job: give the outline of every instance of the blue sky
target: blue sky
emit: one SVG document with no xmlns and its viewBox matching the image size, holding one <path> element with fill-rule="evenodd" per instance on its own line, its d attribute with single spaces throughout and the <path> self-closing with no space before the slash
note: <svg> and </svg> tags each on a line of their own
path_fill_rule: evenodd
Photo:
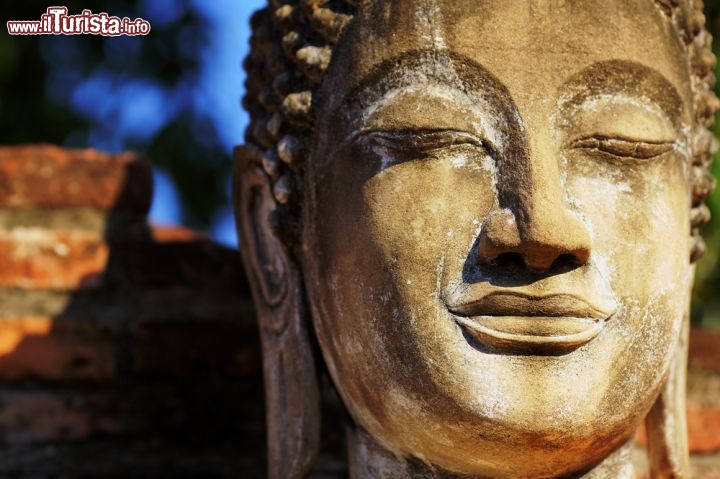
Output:
<svg viewBox="0 0 720 479">
<path fill-rule="evenodd" d="M 241 66 L 242 59 L 246 56 L 250 34 L 249 21 L 251 13 L 264 5 L 265 0 L 217 0 L 211 1 L 193 0 L 192 7 L 207 19 L 212 26 L 210 30 L 210 42 L 202 67 L 201 80 L 195 92 L 195 101 L 200 109 L 208 112 L 215 123 L 226 151 L 231 151 L 233 147 L 241 142 L 248 119 L 240 104 L 245 76 Z M 181 216 L 178 195 L 167 174 L 161 171 L 155 171 L 156 193 L 150 215 L 150 220 L 160 224 L 179 224 Z M 237 240 L 230 204 L 218 211 L 210 233 L 215 239 L 227 245 L 237 245 Z M 177 0 L 146 0 L 146 9 L 150 21 L 171 21 Z"/>
<path fill-rule="evenodd" d="M 72 134 L 66 141 L 69 145 L 80 141 L 88 146 L 112 152 L 126 149 L 128 144 L 139 143 L 151 138 L 190 102 L 194 110 L 214 123 L 224 150 L 230 154 L 234 146 L 241 143 L 248 118 L 240 105 L 245 77 L 241 64 L 247 53 L 250 34 L 249 19 L 252 13 L 266 4 L 266 0 L 142 0 L 139 15 L 156 27 L 175 21 L 189 8 L 206 20 L 210 27 L 207 33 L 209 44 L 204 48 L 199 80 L 193 78 L 185 81 L 181 78 L 179 87 L 170 91 L 141 78 L 123 78 L 121 82 L 113 71 L 99 71 L 82 79 L 77 72 L 70 69 L 56 68 L 54 76 L 48 79 L 50 90 L 95 125 L 87 138 L 74 140 Z M 179 196 L 169 175 L 161 169 L 155 169 L 155 195 L 150 214 L 151 222 L 162 225 L 181 225 L 182 213 Z M 228 203 L 217 212 L 209 232 L 218 242 L 236 247 L 237 241 L 231 207 Z M 106 44 L 113 58 L 121 59 L 139 48 L 146 37 L 116 37 Z M 45 45 L 46 62 L 52 63 L 74 53 L 72 37 L 59 40 L 54 36 Z M 230 177 L 226 186 L 230 190 Z M 182 31 L 178 41 L 182 42 Z"/>
</svg>

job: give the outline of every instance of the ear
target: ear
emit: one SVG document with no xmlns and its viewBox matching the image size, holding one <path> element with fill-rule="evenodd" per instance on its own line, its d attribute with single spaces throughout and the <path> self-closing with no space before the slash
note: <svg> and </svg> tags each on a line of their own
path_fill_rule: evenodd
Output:
<svg viewBox="0 0 720 479">
<path fill-rule="evenodd" d="M 650 477 L 660 479 L 686 479 L 691 477 L 690 473 L 686 413 L 686 375 L 689 337 L 689 313 L 685 313 L 680 336 L 667 380 L 658 398 L 646 418 L 645 422 L 648 438 L 648 450 L 650 466 Z"/>
<path fill-rule="evenodd" d="M 273 479 L 306 477 L 310 472 L 318 454 L 320 430 L 320 412 L 319 389 L 314 356 L 309 338 L 301 275 L 298 267 L 285 244 L 274 234 L 270 222 L 270 216 L 277 212 L 278 206 L 272 194 L 271 180 L 260 166 L 260 150 L 246 146 L 235 149 L 234 205 L 243 262 L 251 287 L 259 323 L 263 354 L 268 452 L 268 478 Z"/>
</svg>

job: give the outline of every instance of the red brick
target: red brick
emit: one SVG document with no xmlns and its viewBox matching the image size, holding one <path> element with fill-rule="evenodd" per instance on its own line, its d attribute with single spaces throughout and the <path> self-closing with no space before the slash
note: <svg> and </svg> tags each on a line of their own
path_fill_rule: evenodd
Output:
<svg viewBox="0 0 720 479">
<path fill-rule="evenodd" d="M 0 230 L 0 287 L 15 287 L 29 289 L 74 289 L 98 286 L 109 256 L 109 248 L 102 238 L 95 234 L 78 231 L 56 231 L 31 228 L 18 228 L 8 232 Z"/>
<path fill-rule="evenodd" d="M 152 197 L 152 178 L 150 166 L 133 153 L 126 153 L 114 155 L 103 153 L 90 149 L 69 150 L 50 145 L 30 145 L 0 148 L 0 207 L 68 208 L 73 207 L 91 207 L 103 210 L 132 211 L 144 214 L 148 211 Z"/>
<path fill-rule="evenodd" d="M 209 236 L 183 227 L 173 227 L 152 225 L 151 230 L 153 240 L 158 243 L 186 242 L 199 241 L 207 241 Z"/>
<path fill-rule="evenodd" d="M 11 381 L 30 378 L 53 381 L 109 381 L 115 376 L 115 352 L 112 334 L 95 323 L 84 321 L 43 317 L 25 317 L 0 319 L 0 380 Z"/>
<path fill-rule="evenodd" d="M 691 453 L 704 453 L 720 451 L 720 408 L 704 405 L 688 400 L 687 407 L 688 445 Z M 647 446 L 647 434 L 644 425 L 638 428 L 635 437 L 635 441 L 642 446 Z"/>
<path fill-rule="evenodd" d="M 715 331 L 699 328 L 693 328 L 690 335 L 689 352 L 689 366 L 696 367 L 720 373 L 720 331 Z"/>
<path fill-rule="evenodd" d="M 712 452 L 720 450 L 720 408 L 700 404 L 689 400 L 687 406 L 689 445 L 691 452 L 703 453 Z"/>
<path fill-rule="evenodd" d="M 260 374 L 261 362 L 258 333 L 255 329 L 229 322 L 203 320 L 203 321 L 169 321 L 146 321 L 133 326 L 133 350 L 134 368 L 138 374 L 147 376 L 168 377 L 179 379 L 206 379 L 237 378 Z"/>
<path fill-rule="evenodd" d="M 9 444 L 27 444 L 57 441 L 74 441 L 87 439 L 95 436 L 115 433 L 120 429 L 116 403 L 111 396 L 94 393 L 58 393 L 34 391 L 30 392 L 4 392 L 0 394 L 0 441 Z"/>
</svg>

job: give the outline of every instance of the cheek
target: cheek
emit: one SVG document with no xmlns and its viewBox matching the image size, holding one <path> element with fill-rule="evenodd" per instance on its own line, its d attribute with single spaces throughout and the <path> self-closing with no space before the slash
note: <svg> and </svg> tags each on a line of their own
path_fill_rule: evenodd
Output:
<svg viewBox="0 0 720 479">
<path fill-rule="evenodd" d="M 491 185 L 492 172 L 471 166 L 458 166 L 449 161 L 426 159 L 398 164 L 379 173 L 367 181 L 362 188 L 363 203 L 367 206 L 367 214 L 361 235 L 366 236 L 366 250 L 372 251 L 380 265 L 377 287 L 391 292 L 385 304 L 375 303 L 371 305 L 378 316 L 383 317 L 390 311 L 397 311 L 394 321 L 397 329 L 391 335 L 383 335 L 378 342 L 389 344 L 402 337 L 404 342 L 400 345 L 401 356 L 407 357 L 409 350 L 418 355 L 412 373 L 416 382 L 419 375 L 430 379 L 441 373 L 432 368 L 422 371 L 420 365 L 435 361 L 445 364 L 447 356 L 461 338 L 457 334 L 455 323 L 449 319 L 441 298 L 442 279 L 444 270 L 459 270 L 466 259 L 482 219 L 495 202 L 495 195 Z"/>
<path fill-rule="evenodd" d="M 313 230 L 305 232 L 310 237 L 312 278 L 308 283 L 316 330 L 333 377 L 341 383 L 345 401 L 357 417 L 363 416 L 366 426 L 377 419 L 377 428 L 390 428 L 395 421 L 382 421 L 390 404 L 395 416 L 416 406 L 395 399 L 394 389 L 405 391 L 401 396 L 420 391 L 431 397 L 438 372 L 428 364 L 436 361 L 445 364 L 444 359 L 463 337 L 457 335 L 455 323 L 443 316 L 445 310 L 439 301 L 439 280 L 446 262 L 463 263 L 484 215 L 495 202 L 491 171 L 471 165 L 460 166 L 441 160 L 429 159 L 402 163 L 360 179 L 357 170 L 339 163 L 326 169 L 322 188 L 316 189 L 317 203 L 311 206 L 318 214 Z M 381 397 L 374 406 L 352 404 L 355 398 Z"/>
<path fill-rule="evenodd" d="M 606 370 L 610 381 L 620 393 L 613 396 L 613 408 L 625 411 L 643 411 L 644 406 L 649 407 L 669 365 L 679 333 L 683 314 L 687 311 L 692 270 L 690 263 L 689 198 L 683 163 L 663 161 L 613 175 L 568 175 L 567 191 L 574 206 L 590 226 L 592 241 L 591 262 L 608 281 L 621 306 L 617 316 L 610 321 L 599 342 L 598 357 L 595 362 L 610 365 Z"/>
<path fill-rule="evenodd" d="M 591 226 L 593 260 L 607 275 L 618 294 L 640 300 L 660 294 L 669 287 L 675 288 L 686 282 L 689 269 L 690 238 L 689 231 L 689 199 L 683 164 L 677 157 L 638 167 L 601 176 L 577 176 L 570 180 L 568 192 L 580 213 Z"/>
<path fill-rule="evenodd" d="M 368 208 L 368 227 L 375 246 L 391 269 L 401 275 L 395 279 L 405 285 L 427 283 L 436 288 L 438 278 L 444 268 L 455 269 L 464 262 L 483 219 L 496 202 L 496 195 L 493 185 L 494 174 L 491 168 L 484 168 L 478 165 L 457 166 L 450 161 L 430 159 L 400 164 L 387 169 L 370 179 L 363 187 L 363 199 Z"/>
<path fill-rule="evenodd" d="M 342 306 L 352 305 L 348 321 L 339 327 L 352 329 L 359 323 L 371 326 L 353 336 L 362 338 L 372 348 L 383 349 L 390 354 L 395 350 L 423 350 L 429 343 L 422 338 L 453 334 L 454 323 L 435 320 L 438 315 L 442 271 L 447 268 L 457 269 L 465 260 L 482 218 L 495 202 L 491 171 L 472 165 L 458 166 L 442 159 L 427 159 L 401 163 L 376 173 L 360 183 L 351 168 L 338 167 L 333 171 L 338 184 L 346 185 L 344 197 L 326 197 L 323 208 L 332 210 L 321 237 L 324 243 L 318 249 L 329 253 L 323 268 L 329 278 L 336 277 L 343 290 L 336 305 L 339 310 L 348 310 Z M 347 214 L 347 208 L 356 208 L 357 212 Z"/>
</svg>

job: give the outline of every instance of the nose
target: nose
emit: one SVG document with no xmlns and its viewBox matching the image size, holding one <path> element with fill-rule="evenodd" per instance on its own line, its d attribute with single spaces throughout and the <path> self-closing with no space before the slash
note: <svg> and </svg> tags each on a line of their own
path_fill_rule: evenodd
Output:
<svg viewBox="0 0 720 479">
<path fill-rule="evenodd" d="M 498 184 L 499 206 L 487 216 L 482 227 L 479 240 L 479 259 L 485 263 L 495 263 L 502 258 L 515 263 L 521 261 L 527 267 L 536 271 L 547 271 L 555 265 L 583 265 L 589 260 L 591 249 L 591 239 L 589 229 L 570 207 L 563 186 L 558 161 L 554 155 L 537 155 L 533 158 L 523 155 L 505 162 L 501 169 Z"/>
<path fill-rule="evenodd" d="M 558 263 L 580 265 L 587 263 L 590 256 L 590 236 L 584 224 L 574 215 L 556 211 L 552 212 L 553 218 L 546 216 L 539 221 L 533 220 L 534 224 L 519 226 L 519 221 L 514 213 L 508 209 L 500 209 L 492 212 L 486 220 L 480 235 L 479 253 L 481 260 L 486 263 L 492 263 L 502 256 L 516 256 L 530 269 L 538 271 L 547 270 Z"/>
</svg>

